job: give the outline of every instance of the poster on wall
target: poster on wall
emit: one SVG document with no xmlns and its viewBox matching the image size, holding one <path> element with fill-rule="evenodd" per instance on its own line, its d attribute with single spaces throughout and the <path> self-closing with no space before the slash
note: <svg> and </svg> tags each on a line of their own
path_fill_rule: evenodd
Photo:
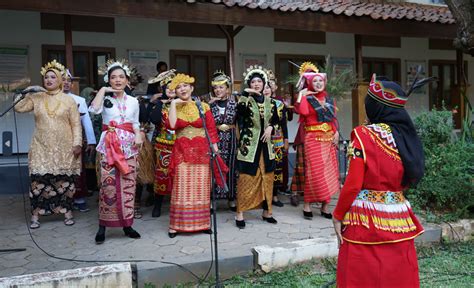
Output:
<svg viewBox="0 0 474 288">
<path fill-rule="evenodd" d="M 334 75 L 338 76 L 339 75 L 344 71 L 350 71 L 354 72 L 354 59 L 352 58 L 343 58 L 331 57 L 332 67 L 333 65 L 333 71 Z"/>
<path fill-rule="evenodd" d="M 19 48 L 5 47 L 0 47 L 0 63 L 2 63 L 0 66 L 0 86 L 5 87 L 10 86 L 18 82 L 23 82 L 29 79 L 28 74 L 28 47 Z"/>
<path fill-rule="evenodd" d="M 159 60 L 159 51 L 155 51 L 151 50 L 148 51 L 144 50 L 128 50 L 128 59 L 129 63 L 137 69 L 138 73 L 140 73 L 144 80 L 136 87 L 134 91 L 136 95 L 142 95 L 146 94 L 147 88 L 147 83 L 149 78 L 156 76 L 157 72 L 156 69 L 156 65 Z"/>
<path fill-rule="evenodd" d="M 242 73 L 243 73 L 251 66 L 259 66 L 266 67 L 267 62 L 267 58 L 266 54 L 242 54 Z"/>
<path fill-rule="evenodd" d="M 419 78 L 423 78 L 427 77 L 426 68 L 426 62 L 424 61 L 406 60 L 406 89 L 411 86 L 413 82 L 417 72 L 418 67 L 420 67 L 421 71 L 419 75 Z M 427 89 L 428 85 L 424 85 L 413 92 L 415 94 L 426 94 Z"/>
</svg>

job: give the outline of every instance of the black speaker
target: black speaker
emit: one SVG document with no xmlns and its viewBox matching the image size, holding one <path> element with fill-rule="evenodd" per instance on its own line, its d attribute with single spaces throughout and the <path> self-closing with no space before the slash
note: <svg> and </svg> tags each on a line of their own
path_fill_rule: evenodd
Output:
<svg viewBox="0 0 474 288">
<path fill-rule="evenodd" d="M 6 156 L 10 156 L 12 155 L 13 145 L 13 140 L 12 142 L 13 137 L 13 133 L 10 131 L 4 131 L 2 134 L 2 146 L 3 155 Z"/>
</svg>

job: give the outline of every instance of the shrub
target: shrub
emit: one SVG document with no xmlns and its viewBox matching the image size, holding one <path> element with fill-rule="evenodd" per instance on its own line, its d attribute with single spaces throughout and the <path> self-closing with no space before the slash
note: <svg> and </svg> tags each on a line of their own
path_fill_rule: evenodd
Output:
<svg viewBox="0 0 474 288">
<path fill-rule="evenodd" d="M 414 119 L 415 125 L 422 141 L 425 154 L 425 175 L 417 187 L 410 190 L 407 196 L 417 210 L 421 209 L 426 212 L 435 216 L 433 220 L 455 220 L 462 217 L 472 217 L 472 210 L 474 206 L 474 194 L 472 193 L 474 189 L 473 175 L 474 167 L 474 144 L 456 139 L 452 135 L 453 122 L 451 112 L 444 109 L 440 111 L 435 110 L 423 113 Z"/>
</svg>

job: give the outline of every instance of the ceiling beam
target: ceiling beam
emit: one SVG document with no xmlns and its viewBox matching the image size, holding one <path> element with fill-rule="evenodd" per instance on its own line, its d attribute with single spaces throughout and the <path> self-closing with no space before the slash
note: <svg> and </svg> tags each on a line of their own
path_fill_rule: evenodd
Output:
<svg viewBox="0 0 474 288">
<path fill-rule="evenodd" d="M 22 10 L 77 15 L 100 16 L 115 16 L 160 19 L 172 21 L 226 25 L 256 26 L 295 30 L 349 33 L 363 35 L 395 36 L 408 37 L 437 38 L 453 39 L 456 35 L 456 25 L 426 22 L 411 20 L 374 20 L 367 16 L 342 16 L 329 13 L 306 11 L 283 12 L 270 9 L 251 9 L 243 7 L 229 7 L 220 4 L 206 3 L 188 3 L 179 1 L 163 0 L 109 0 L 105 1 L 89 0 L 17 0 L 13 1 L 7 0 L 0 0 L 0 9 Z"/>
</svg>

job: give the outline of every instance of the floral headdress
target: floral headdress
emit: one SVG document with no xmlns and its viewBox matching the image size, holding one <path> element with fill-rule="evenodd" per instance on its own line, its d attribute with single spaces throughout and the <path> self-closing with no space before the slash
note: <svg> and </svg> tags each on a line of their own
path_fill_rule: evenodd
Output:
<svg viewBox="0 0 474 288">
<path fill-rule="evenodd" d="M 261 78 L 266 84 L 268 81 L 268 76 L 261 66 L 255 66 L 251 65 L 246 71 L 244 74 L 243 72 L 244 78 L 245 76 L 244 81 L 248 84 L 246 85 L 250 86 L 250 83 L 253 78 L 257 77 Z"/>
<path fill-rule="evenodd" d="M 169 89 L 171 90 L 175 90 L 178 85 L 182 83 L 191 84 L 192 84 L 195 82 L 195 78 L 185 74 L 179 73 L 174 77 L 169 85 Z"/>
<path fill-rule="evenodd" d="M 46 73 L 51 70 L 58 72 L 57 76 L 62 76 L 65 72 L 65 66 L 55 60 L 54 60 L 50 62 L 49 62 L 44 66 L 42 67 L 40 72 L 42 76 L 45 76 Z"/>
<path fill-rule="evenodd" d="M 104 66 L 100 67 L 99 70 L 99 75 L 104 75 L 104 82 L 107 83 L 109 82 L 108 75 L 109 71 L 113 68 L 116 67 L 120 67 L 124 70 L 127 77 L 131 78 L 132 75 L 131 70 L 132 70 L 127 60 L 123 59 L 119 61 L 117 61 L 113 59 L 109 59 Z"/>
<path fill-rule="evenodd" d="M 322 78 L 326 83 L 326 73 L 320 73 L 318 68 L 313 63 L 309 62 L 303 62 L 299 70 L 300 78 L 297 84 L 298 91 L 299 90 L 301 90 L 306 87 L 307 88 L 312 91 L 314 91 L 314 88 L 312 83 L 313 79 L 313 78 L 317 76 Z"/>
</svg>

